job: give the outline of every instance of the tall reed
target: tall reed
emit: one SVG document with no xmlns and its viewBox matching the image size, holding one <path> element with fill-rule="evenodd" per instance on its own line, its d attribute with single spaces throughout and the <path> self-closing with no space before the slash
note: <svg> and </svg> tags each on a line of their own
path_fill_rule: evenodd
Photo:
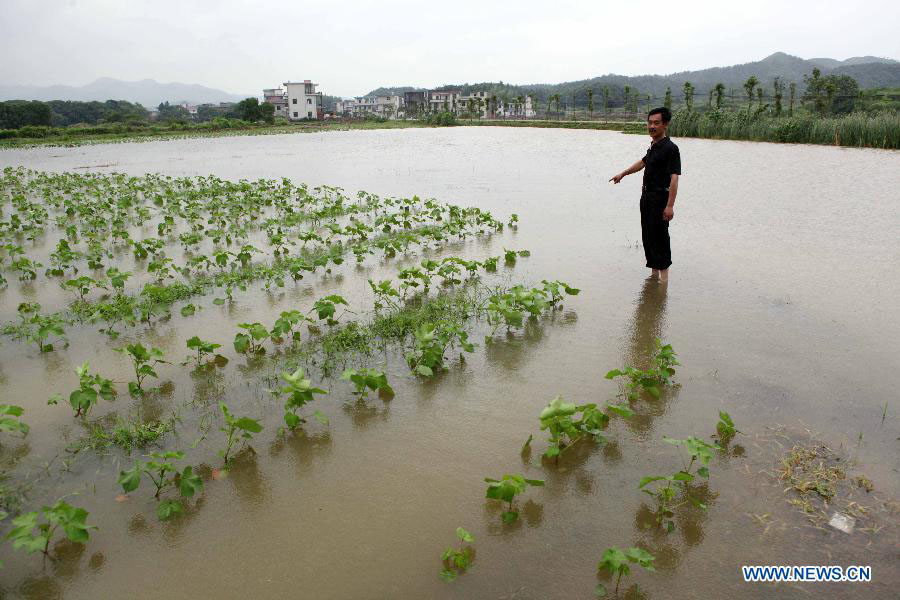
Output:
<svg viewBox="0 0 900 600">
<path fill-rule="evenodd" d="M 900 149 L 900 116 L 896 113 L 882 113 L 874 115 L 855 113 L 846 116 L 826 117 L 811 116 L 775 117 L 767 115 L 755 115 L 746 111 L 729 111 L 715 109 L 702 112 L 680 110 L 675 114 L 669 129 L 669 134 L 676 137 L 691 137 L 796 143 L 803 143 L 891 149 Z"/>
</svg>

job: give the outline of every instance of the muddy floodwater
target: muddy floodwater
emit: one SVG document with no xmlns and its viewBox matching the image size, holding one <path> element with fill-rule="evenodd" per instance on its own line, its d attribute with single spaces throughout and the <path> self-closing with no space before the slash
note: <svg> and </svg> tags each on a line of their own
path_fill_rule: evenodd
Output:
<svg viewBox="0 0 900 600">
<path fill-rule="evenodd" d="M 34 510 L 65 495 L 88 510 L 94 529 L 87 545 L 60 543 L 55 562 L 0 546 L 0 587 L 3 598 L 591 598 L 598 583 L 615 584 L 597 575 L 597 564 L 606 547 L 641 547 L 656 556 L 654 573 L 633 566 L 620 591 L 632 598 L 890 598 L 900 590 L 900 407 L 896 388 L 900 364 L 900 152 L 676 138 L 684 167 L 671 231 L 673 266 L 667 287 L 648 280 L 640 240 L 640 174 L 615 186 L 606 180 L 644 155 L 649 138 L 602 131 L 463 127 L 198 139 L 0 151 L 0 165 L 52 171 L 213 176 L 229 180 L 269 178 L 397 197 L 417 196 L 489 210 L 504 223 L 516 212 L 519 227 L 438 250 L 480 259 L 514 248 L 532 253 L 496 276 L 510 283 L 561 280 L 582 290 L 551 315 L 484 342 L 485 324 L 472 325 L 475 351 L 432 380 L 412 376 L 400 353 L 374 354 L 368 364 L 386 370 L 396 397 L 359 404 L 339 377 L 315 379 L 330 394 L 315 401 L 331 423 L 310 422 L 303 433 L 279 437 L 280 404 L 269 397 L 276 367 L 239 355 L 231 345 L 239 322 L 270 322 L 284 309 L 308 311 L 315 297 L 341 292 L 357 306 L 372 305 L 365 279 L 390 277 L 398 264 L 345 264 L 329 277 L 311 276 L 273 292 L 252 285 L 226 306 L 213 305 L 214 293 L 195 300 L 197 314 L 129 328 L 114 343 L 90 325 L 67 330 L 69 345 L 48 354 L 6 335 L 0 347 L 0 401 L 24 406 L 28 437 L 0 436 L 6 486 L 34 480 L 21 509 Z M 205 490 L 183 515 L 162 523 L 147 483 L 123 502 L 115 478 L 135 460 L 114 447 L 100 454 L 66 450 L 83 433 L 67 406 L 47 406 L 47 397 L 78 385 L 72 369 L 86 360 L 116 382 L 128 382 L 130 365 L 113 348 L 135 339 L 161 348 L 173 363 L 159 366 L 161 391 L 140 401 L 121 391 L 115 403 L 99 403 L 96 415 L 174 415 L 183 422 L 158 448 L 183 450 L 206 477 Z M 548 444 L 537 415 L 557 393 L 575 404 L 613 402 L 617 389 L 603 374 L 625 364 L 646 366 L 656 337 L 673 345 L 680 362 L 672 388 L 634 402 L 635 418 L 611 420 L 604 445 L 583 441 L 556 461 L 540 459 Z M 853 485 L 851 498 L 864 514 L 851 535 L 822 524 L 793 503 L 799 496 L 778 476 L 784 454 L 797 444 L 826 444 L 850 482 L 862 476 L 872 487 Z M 672 473 L 683 466 L 680 454 L 664 437 L 712 439 L 721 410 L 729 412 L 741 433 L 711 459 L 709 481 L 697 489 L 708 508 L 679 507 L 671 534 L 654 527 L 653 500 L 637 488 L 642 476 Z M 221 418 L 202 429 L 195 406 L 222 401 L 265 425 L 223 479 L 208 477 L 220 465 Z M 870 565 L 869 583 L 744 583 L 741 565 Z M 32 285 L 6 273 L 9 284 L 0 291 L 0 320 L 14 322 L 18 303 L 35 300 L 58 309 L 70 298 L 42 276 Z M 496 502 L 485 499 L 485 479 L 506 473 L 546 480 L 517 499 L 519 520 L 505 526 Z M 197 335 L 220 343 L 229 363 L 209 382 L 177 363 L 186 355 L 185 340 Z M 459 525 L 472 532 L 475 555 L 471 567 L 450 584 L 440 580 L 441 556 Z M 46 256 L 56 242 L 50 239 L 28 251 Z M 531 451 L 519 452 L 532 434 Z"/>
</svg>

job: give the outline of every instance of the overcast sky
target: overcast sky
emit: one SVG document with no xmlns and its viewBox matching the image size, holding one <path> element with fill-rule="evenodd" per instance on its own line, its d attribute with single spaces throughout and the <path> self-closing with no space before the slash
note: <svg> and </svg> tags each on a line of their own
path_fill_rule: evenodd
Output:
<svg viewBox="0 0 900 600">
<path fill-rule="evenodd" d="M 53 84 L 84 85 L 99 77 L 133 80 L 149 78 L 164 82 L 197 83 L 235 93 L 255 93 L 288 80 L 313 79 L 327 95 L 361 95 L 380 85 L 436 86 L 441 84 L 504 80 L 511 83 L 556 83 L 611 73 L 630 75 L 673 72 L 756 61 L 778 50 L 806 58 L 870 55 L 900 58 L 899 2 L 872 0 L 863 3 L 768 0 L 697 2 L 574 2 L 566 0 L 437 1 L 275 0 L 0 0 L 0 80 L 7 84 L 48 85 Z"/>
</svg>

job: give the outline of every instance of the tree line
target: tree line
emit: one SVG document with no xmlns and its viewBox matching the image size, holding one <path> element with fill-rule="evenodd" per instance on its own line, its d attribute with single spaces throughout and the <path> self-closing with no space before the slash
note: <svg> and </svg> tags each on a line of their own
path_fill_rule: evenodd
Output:
<svg viewBox="0 0 900 600">
<path fill-rule="evenodd" d="M 152 114 L 140 104 L 121 100 L 93 101 L 70 101 L 64 100 L 42 101 L 11 100 L 0 102 L 0 129 L 17 129 L 28 126 L 49 127 L 65 127 L 78 124 L 93 125 L 116 123 L 135 124 L 150 123 Z M 274 106 L 260 102 L 255 98 L 248 98 L 237 103 L 223 106 L 206 104 L 198 106 L 196 115 L 192 115 L 182 106 L 165 102 L 157 107 L 156 120 L 165 123 L 207 122 L 216 118 L 235 119 L 253 122 L 274 122 Z"/>
</svg>

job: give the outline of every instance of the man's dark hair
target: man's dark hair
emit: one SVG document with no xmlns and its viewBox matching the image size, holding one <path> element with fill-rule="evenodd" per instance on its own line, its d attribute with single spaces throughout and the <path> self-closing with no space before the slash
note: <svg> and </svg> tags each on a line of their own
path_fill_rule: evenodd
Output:
<svg viewBox="0 0 900 600">
<path fill-rule="evenodd" d="M 647 116 L 648 120 L 652 115 L 657 114 L 661 115 L 662 123 L 670 123 L 672 115 L 670 109 L 663 107 L 653 108 L 648 114 Z"/>
</svg>

